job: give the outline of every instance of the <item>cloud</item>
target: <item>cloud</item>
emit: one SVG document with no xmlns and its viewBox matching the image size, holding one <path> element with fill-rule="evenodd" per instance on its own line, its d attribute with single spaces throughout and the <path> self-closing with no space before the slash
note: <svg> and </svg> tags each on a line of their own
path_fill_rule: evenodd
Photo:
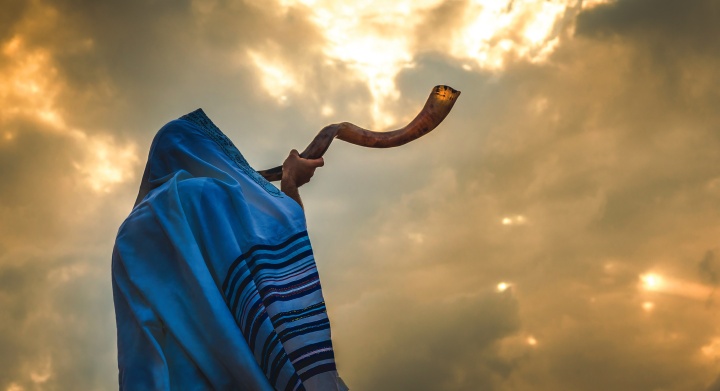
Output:
<svg viewBox="0 0 720 391">
<path fill-rule="evenodd" d="M 404 389 L 433 390 L 440 389 L 457 390 L 483 386 L 487 389 L 496 389 L 499 382 L 511 369 L 511 364 L 495 357 L 499 342 L 518 328 L 517 304 L 511 296 L 486 291 L 478 296 L 430 300 L 423 303 L 417 302 L 412 295 L 398 294 L 392 291 L 367 293 L 354 303 L 341 306 L 335 311 L 334 322 L 348 322 L 354 326 L 333 332 L 336 337 L 352 342 L 338 346 L 339 368 L 341 376 L 348 378 L 348 384 L 359 389 Z M 356 376 L 362 372 L 366 376 Z"/>
<path fill-rule="evenodd" d="M 714 251 L 708 250 L 702 260 L 699 262 L 698 267 L 702 282 L 710 286 L 711 288 L 706 301 L 708 308 L 714 303 L 714 296 L 718 286 L 718 267 Z"/>
<path fill-rule="evenodd" d="M 403 91 L 422 92 L 416 86 L 436 76 L 452 80 L 464 93 L 449 121 L 409 151 L 399 151 L 391 158 L 347 150 L 344 157 L 354 161 L 365 159 L 362 167 L 342 167 L 351 180 L 332 173 L 327 183 L 343 183 L 331 217 L 319 211 L 311 220 L 337 227 L 342 220 L 354 223 L 343 231 L 324 234 L 344 243 L 343 249 L 324 254 L 330 272 L 342 281 L 328 288 L 337 297 L 349 301 L 371 287 L 384 286 L 394 290 L 421 280 L 424 293 L 454 294 L 475 284 L 509 279 L 515 283 L 523 330 L 531 331 L 542 343 L 536 359 L 517 364 L 503 387 L 522 389 L 691 389 L 705 386 L 714 372 L 712 362 L 701 358 L 701 365 L 680 365 L 677 357 L 686 357 L 685 363 L 700 357 L 700 350 L 714 334 L 707 311 L 683 297 L 672 298 L 637 291 L 637 275 L 656 265 L 687 279 L 694 279 L 696 270 L 682 260 L 695 258 L 708 246 L 716 246 L 716 194 L 708 191 L 717 176 L 717 121 L 706 116 L 718 102 L 711 87 L 719 77 L 711 62 L 700 57 L 691 64 L 702 87 L 683 81 L 689 71 L 675 66 L 678 62 L 658 62 L 644 46 L 648 41 L 589 33 L 589 26 L 579 23 L 577 36 L 562 43 L 546 65 L 510 64 L 501 76 L 462 75 L 455 64 L 438 56 L 426 55 L 415 68 L 402 71 L 398 84 Z M 500 223 L 504 215 L 525 215 L 529 225 L 503 227 Z M 396 171 L 409 174 L 376 180 L 371 173 Z M 584 21 L 612 6 L 600 6 L 580 14 Z M 378 192 L 395 197 L 356 198 L 358 192 Z M 676 34 L 658 24 L 655 39 Z M 652 313 L 643 312 L 642 304 L 650 299 L 656 304 Z M 612 8 L 625 13 L 629 3 L 619 2 Z M 681 326 L 671 320 L 680 317 L 695 320 Z M 348 238 L 360 238 L 361 248 L 346 242 Z M 616 265 L 613 272 L 603 272 L 604 265 Z M 319 184 L 323 193 L 332 191 L 330 185 Z M 364 225 L 361 217 L 375 210 Z M 703 12 L 703 7 L 690 7 L 692 12 Z M 351 327 L 338 319 L 338 328 Z"/>
<path fill-rule="evenodd" d="M 707 251 L 698 266 L 703 281 L 713 286 L 717 286 L 718 282 L 718 272 L 716 264 L 716 257 L 714 251 Z"/>
<path fill-rule="evenodd" d="M 464 91 L 452 113 L 439 128 L 415 143 L 393 150 L 369 150 L 337 142 L 326 154 L 326 165 L 302 191 L 328 305 L 341 375 L 353 389 L 511 390 L 702 389 L 717 381 L 714 316 L 700 301 L 641 288 L 638 277 L 652 270 L 674 281 L 697 281 L 699 269 L 707 283 L 714 284 L 712 253 L 718 239 L 718 136 L 717 5 L 711 1 L 688 1 L 544 2 L 505 2 L 494 8 L 464 1 L 414 3 L 382 13 L 381 3 L 345 14 L 327 2 L 240 3 L 208 0 L 105 3 L 63 0 L 55 2 L 17 2 L 5 5 L 0 20 L 0 256 L 0 324 L 0 390 L 116 389 L 114 324 L 109 279 L 109 258 L 115 231 L 133 204 L 143 156 L 155 131 L 167 121 L 202 106 L 258 169 L 278 165 L 290 148 L 302 148 L 325 123 L 347 121 L 370 127 L 379 107 L 397 126 L 414 116 L 434 84 L 448 84 Z M 371 89 L 376 64 L 391 87 L 380 106 Z M 359 62 L 378 41 L 387 43 L 391 57 Z M 503 24 L 481 35 L 484 20 Z M 491 59 L 502 59 L 502 67 L 485 67 Z M 501 293 L 495 288 L 502 281 L 511 287 Z M 366 51 L 348 51 L 364 43 L 370 45 Z M 532 41 L 536 29 L 544 39 Z"/>
<path fill-rule="evenodd" d="M 715 391 L 720 390 L 720 377 L 718 377 L 718 379 L 709 386 L 708 387 L 706 390 L 707 391 Z"/>
</svg>

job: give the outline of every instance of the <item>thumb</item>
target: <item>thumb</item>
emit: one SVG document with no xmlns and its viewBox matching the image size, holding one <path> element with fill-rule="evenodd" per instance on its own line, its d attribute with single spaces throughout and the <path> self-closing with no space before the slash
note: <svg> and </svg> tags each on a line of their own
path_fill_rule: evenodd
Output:
<svg viewBox="0 0 720 391">
<path fill-rule="evenodd" d="M 316 159 L 308 159 L 308 161 L 312 163 L 312 166 L 317 167 L 323 167 L 324 165 L 324 161 L 323 157 L 320 157 Z"/>
</svg>

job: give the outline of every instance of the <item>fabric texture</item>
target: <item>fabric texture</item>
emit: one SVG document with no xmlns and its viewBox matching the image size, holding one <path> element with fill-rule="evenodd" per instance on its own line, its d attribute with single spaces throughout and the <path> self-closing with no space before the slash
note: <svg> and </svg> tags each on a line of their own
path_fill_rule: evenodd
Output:
<svg viewBox="0 0 720 391">
<path fill-rule="evenodd" d="M 212 123 L 201 109 L 163 126 L 153 141 L 135 207 L 119 229 L 112 257 L 112 280 L 117 324 L 119 383 L 121 390 L 347 390 L 337 374 L 328 318 L 302 208 L 253 170 L 230 140 Z"/>
</svg>

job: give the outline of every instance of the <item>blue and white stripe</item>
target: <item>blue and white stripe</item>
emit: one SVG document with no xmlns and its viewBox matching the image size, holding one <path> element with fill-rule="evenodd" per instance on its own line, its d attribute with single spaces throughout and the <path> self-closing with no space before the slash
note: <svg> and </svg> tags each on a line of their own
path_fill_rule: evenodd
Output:
<svg viewBox="0 0 720 391">
<path fill-rule="evenodd" d="M 330 325 L 322 295 L 319 277 L 307 232 L 303 231 L 293 235 L 280 243 L 255 245 L 238 257 L 229 268 L 221 289 L 227 304 L 247 341 L 258 363 L 276 390 L 304 390 L 303 382 L 319 374 L 336 370 L 333 347 L 330 337 Z"/>
</svg>

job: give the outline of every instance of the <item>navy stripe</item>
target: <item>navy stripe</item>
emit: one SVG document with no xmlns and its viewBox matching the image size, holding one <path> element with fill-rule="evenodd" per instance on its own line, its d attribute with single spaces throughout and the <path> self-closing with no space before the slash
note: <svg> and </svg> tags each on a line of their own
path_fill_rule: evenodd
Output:
<svg viewBox="0 0 720 391">
<path fill-rule="evenodd" d="M 251 270 L 249 274 L 244 278 L 237 290 L 238 292 L 242 292 L 248 284 L 253 281 L 253 274 L 257 271 Z M 313 253 L 309 250 L 305 252 L 300 254 L 298 254 L 292 258 L 282 264 L 272 266 L 277 266 L 278 269 L 297 261 L 299 259 L 306 255 L 305 253 Z M 230 307 L 230 312 L 231 310 L 234 314 L 237 310 L 238 302 L 240 295 L 235 295 L 235 298 L 232 303 Z M 276 267 L 269 267 L 266 269 L 275 269 Z M 231 295 L 226 292 L 226 297 Z"/>
<path fill-rule="evenodd" d="M 277 285 L 271 284 L 267 284 L 259 290 L 259 293 L 264 296 L 271 292 L 288 291 L 300 286 L 305 285 L 309 282 L 314 280 L 318 280 L 319 277 L 317 272 L 314 272 L 298 280 L 292 280 L 284 284 Z"/>
<path fill-rule="evenodd" d="M 309 258 L 308 262 L 298 265 L 297 269 L 288 271 L 283 274 L 279 273 L 258 278 L 256 281 L 259 284 L 283 281 L 291 278 L 314 269 L 316 268 L 313 262 Z"/>
<path fill-rule="evenodd" d="M 254 298 L 260 298 L 259 293 L 256 288 L 248 291 L 248 293 L 244 299 L 241 300 L 238 298 L 243 296 L 242 294 L 238 294 L 237 299 L 234 303 L 230 309 L 233 314 L 243 314 L 247 312 L 247 309 Z"/>
<path fill-rule="evenodd" d="M 244 281 L 240 284 L 244 287 L 242 289 L 239 289 L 229 294 L 226 294 L 226 297 L 232 297 L 230 305 L 231 312 L 235 313 L 239 302 L 243 292 L 244 292 L 244 288 L 252 279 L 251 275 L 249 274 L 242 280 Z M 238 276 L 242 274 L 239 273 Z"/>
<path fill-rule="evenodd" d="M 325 340 L 327 341 L 323 341 L 305 346 L 290 353 L 289 354 L 291 361 L 293 362 L 302 356 L 313 351 L 326 348 L 332 348 L 332 344 L 330 340 Z"/>
<path fill-rule="evenodd" d="M 224 282 L 222 286 L 222 290 L 225 291 L 229 283 L 229 279 L 233 271 L 242 260 L 248 255 L 256 251 L 261 250 L 268 250 L 273 251 L 285 247 L 292 242 L 304 236 L 307 236 L 307 231 L 302 231 L 292 236 L 284 242 L 274 245 L 270 245 L 260 244 L 253 246 L 247 251 L 243 254 L 238 257 L 229 268 L 229 271 Z"/>
<path fill-rule="evenodd" d="M 278 301 L 288 301 L 297 299 L 308 295 L 314 292 L 321 290 L 321 286 L 319 281 L 311 285 L 308 285 L 307 287 L 297 291 L 292 292 L 286 295 L 275 295 L 270 298 L 264 299 L 264 302 L 267 307 Z"/>
<path fill-rule="evenodd" d="M 271 384 L 276 384 L 280 371 L 285 364 L 288 360 L 288 356 L 283 349 L 280 355 L 274 360 L 271 373 L 269 380 L 270 380 Z"/>
<path fill-rule="evenodd" d="M 310 295 L 322 289 L 307 232 L 303 231 L 294 234 L 279 244 L 261 244 L 253 246 L 235 259 L 230 266 L 221 287 L 225 300 L 263 371 L 276 390 L 305 391 L 304 380 L 320 373 L 335 370 L 332 342 L 328 340 L 304 346 L 293 352 L 286 351 L 284 344 L 304 335 L 318 336 L 309 339 L 316 340 L 325 336 L 330 327 L 330 323 L 326 316 L 325 302 L 318 302 L 301 309 L 295 309 L 275 314 L 271 317 L 268 311 L 269 306 L 278 303 L 280 309 L 288 305 L 279 303 L 288 302 L 289 308 L 296 308 L 308 301 L 314 302 Z M 312 322 L 295 322 L 313 316 L 317 316 Z M 282 325 L 292 326 L 279 331 L 277 327 Z M 273 327 L 268 327 L 267 319 L 271 322 Z"/>
<path fill-rule="evenodd" d="M 235 285 L 240 277 L 247 272 L 248 274 L 243 281 L 247 280 L 250 276 L 249 271 L 244 264 L 240 271 L 238 271 L 232 279 L 231 286 L 235 286 Z M 228 291 L 224 290 L 222 291 L 228 299 L 233 298 L 235 299 L 230 301 L 238 300 L 236 296 L 235 298 L 234 294 L 240 295 L 242 292 L 242 289 L 234 290 Z"/>
<path fill-rule="evenodd" d="M 257 317 L 253 322 L 253 326 L 251 329 L 250 335 L 248 337 L 250 349 L 254 352 L 255 346 L 257 342 L 256 338 L 260 328 L 262 322 L 268 318 L 267 312 L 263 310 L 260 316 Z"/>
<path fill-rule="evenodd" d="M 226 291 L 229 284 L 230 279 L 234 275 L 238 268 L 242 268 L 242 266 L 246 264 L 244 262 L 248 259 L 253 255 L 254 250 L 251 250 L 241 254 L 235 260 L 228 269 L 225 280 L 223 283 L 222 288 L 223 291 Z M 285 243 L 278 245 L 282 251 L 287 245 L 287 243 Z"/>
<path fill-rule="evenodd" d="M 295 310 L 283 312 L 277 314 L 271 317 L 271 322 L 277 327 L 285 323 L 294 321 L 327 312 L 326 311 L 325 304 L 324 302 L 320 302 L 299 310 Z"/>
<path fill-rule="evenodd" d="M 303 386 L 300 382 L 299 376 L 295 373 L 293 373 L 288 382 L 285 388 L 285 391 L 294 391 L 297 389 L 298 385 Z"/>
<path fill-rule="evenodd" d="M 247 299 L 243 300 L 243 304 L 237 312 L 236 311 L 237 316 L 247 315 L 257 303 L 258 301 L 262 301 L 262 299 L 255 289 L 254 293 L 253 291 L 248 292 Z M 246 327 L 243 325 L 253 319 L 245 319 L 244 322 L 237 321 L 240 327 Z"/>
<path fill-rule="evenodd" d="M 257 300 L 253 305 L 249 311 L 245 319 L 244 325 L 242 325 L 243 335 L 248 336 L 252 323 L 249 323 L 257 317 L 259 312 L 262 305 L 262 300 Z M 240 318 L 240 314 L 237 314 L 238 318 Z"/>
<path fill-rule="evenodd" d="M 249 271 L 251 273 L 247 276 L 251 276 L 254 273 L 256 273 L 259 266 L 267 266 L 263 269 L 278 269 L 279 264 L 265 264 L 255 265 L 253 260 L 254 258 L 248 260 L 247 264 L 242 264 L 240 269 L 245 269 L 240 272 L 236 273 L 232 279 L 228 287 L 223 289 L 224 293 L 229 296 L 232 292 L 237 290 L 241 291 L 244 287 L 243 283 L 247 282 L 248 277 L 244 278 L 243 281 L 238 289 L 234 288 L 240 276 L 244 274 L 245 270 Z M 312 254 L 312 250 L 309 249 L 301 253 L 305 255 Z M 284 256 L 273 259 L 277 261 L 282 260 L 289 254 L 284 254 Z M 299 259 L 298 256 L 300 254 L 297 254 L 290 259 Z M 287 264 L 287 260 L 283 264 Z"/>
<path fill-rule="evenodd" d="M 330 324 L 328 319 L 323 319 L 313 322 L 312 322 L 283 330 L 279 335 L 280 339 L 283 343 L 296 336 L 305 334 L 307 333 L 324 329 L 329 329 Z"/>
<path fill-rule="evenodd" d="M 319 352 L 310 356 L 304 358 L 296 362 L 292 363 L 296 371 L 299 372 L 303 369 L 309 367 L 314 364 L 326 360 L 334 360 L 334 354 L 333 350 L 326 350 L 328 351 Z"/>
<path fill-rule="evenodd" d="M 279 341 L 278 336 L 276 332 L 272 331 L 270 335 L 266 340 L 261 353 L 261 367 L 266 374 L 268 371 L 267 364 L 268 366 L 269 357 L 272 352 L 277 345 Z"/>
<path fill-rule="evenodd" d="M 295 255 L 291 258 L 281 263 L 265 263 L 254 265 L 250 269 L 252 274 L 257 274 L 259 271 L 264 269 L 275 270 L 284 268 L 291 264 L 309 256 L 312 256 L 312 251 L 313 250 L 309 249 Z"/>
<path fill-rule="evenodd" d="M 315 367 L 308 370 L 300 375 L 300 377 L 304 382 L 316 375 L 326 372 L 335 371 L 336 367 L 335 363 L 326 363 L 328 364 L 319 365 Z"/>
<path fill-rule="evenodd" d="M 288 254 L 286 253 L 292 249 L 296 249 L 305 245 L 310 246 L 310 242 L 306 234 L 299 237 L 294 237 L 287 241 L 273 246 L 275 249 L 251 249 L 241 254 L 235 260 L 229 268 L 223 284 L 223 290 L 226 290 L 228 286 L 228 280 L 237 269 L 239 267 L 248 262 L 254 262 L 251 258 L 259 257 L 260 259 L 267 258 L 278 258 Z"/>
<path fill-rule="evenodd" d="M 324 324 L 316 326 L 304 328 L 291 333 L 286 334 L 281 337 L 281 341 L 284 343 L 288 341 L 293 338 L 306 334 L 313 332 L 316 332 L 324 330 L 330 330 L 330 324 L 326 322 Z"/>
<path fill-rule="evenodd" d="M 253 274 L 265 269 L 279 269 L 281 265 L 286 264 L 290 256 L 293 259 L 298 259 L 299 254 L 312 255 L 312 250 L 308 242 L 306 241 L 294 246 L 281 253 L 273 254 L 254 254 L 247 259 L 244 265 L 246 265 Z M 230 287 L 231 291 L 233 286 L 231 283 Z"/>
<path fill-rule="evenodd" d="M 308 250 L 296 255 L 290 259 L 280 264 L 264 264 L 258 266 L 265 266 L 264 269 L 281 269 L 310 255 L 312 255 L 312 250 Z M 242 292 L 249 283 L 253 280 L 252 278 L 253 274 L 257 273 L 257 270 L 250 270 L 250 274 L 244 278 L 237 290 L 234 288 L 234 284 L 230 286 L 231 291 L 235 291 Z M 235 312 L 237 303 L 234 299 L 234 304 L 232 307 L 232 311 Z M 226 296 L 231 296 L 230 292 L 225 292 Z"/>
<path fill-rule="evenodd" d="M 264 253 L 264 252 L 257 253 L 253 253 L 252 256 L 248 257 L 248 263 L 255 265 L 259 262 L 266 260 L 270 261 L 279 259 L 287 257 L 288 255 L 301 249 L 307 247 L 309 250 L 310 246 L 309 239 L 306 238 L 302 240 L 290 245 L 282 250 L 281 252 Z"/>
</svg>

